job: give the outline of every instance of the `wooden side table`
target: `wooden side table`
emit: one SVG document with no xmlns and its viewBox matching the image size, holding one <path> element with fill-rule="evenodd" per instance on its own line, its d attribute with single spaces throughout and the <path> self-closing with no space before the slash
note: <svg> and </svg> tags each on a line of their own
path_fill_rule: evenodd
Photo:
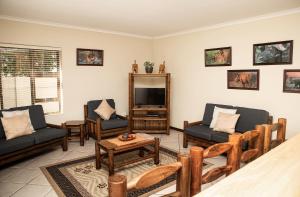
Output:
<svg viewBox="0 0 300 197">
<path fill-rule="evenodd" d="M 67 121 L 64 123 L 63 123 L 62 127 L 67 129 L 68 131 L 68 139 L 73 139 L 74 135 L 72 135 L 72 129 L 79 129 L 80 146 L 84 146 L 84 138 L 86 134 L 85 123 L 85 121 L 79 120 L 70 120 L 72 121 Z"/>
</svg>

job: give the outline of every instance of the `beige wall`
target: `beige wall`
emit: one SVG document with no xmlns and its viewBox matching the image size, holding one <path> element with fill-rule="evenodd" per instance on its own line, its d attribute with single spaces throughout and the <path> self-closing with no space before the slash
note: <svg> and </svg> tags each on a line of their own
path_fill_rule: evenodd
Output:
<svg viewBox="0 0 300 197">
<path fill-rule="evenodd" d="M 300 132 L 298 109 L 299 108 L 300 94 L 286 93 L 282 92 L 283 69 L 289 68 L 294 69 L 300 69 L 299 45 L 300 41 L 300 14 L 281 17 L 205 31 L 167 38 L 152 40 L 70 29 L 0 20 L 0 42 L 33 45 L 61 47 L 62 51 L 64 113 L 59 115 L 52 115 L 47 117 L 48 122 L 59 123 L 69 119 L 83 119 L 83 104 L 90 99 L 105 98 L 111 97 L 116 99 L 118 113 L 128 113 L 128 73 L 131 69 L 131 65 L 134 59 L 138 61 L 140 70 L 143 70 L 142 62 L 153 59 L 157 66 L 166 59 L 167 71 L 172 73 L 171 126 L 182 128 L 183 120 L 201 120 L 206 102 L 211 102 L 266 109 L 276 118 L 285 116 L 288 120 L 288 137 Z M 257 66 L 252 66 L 252 45 L 256 43 L 286 40 L 294 39 L 294 54 L 293 65 Z M 226 83 L 226 69 L 260 69 L 260 91 L 238 90 L 228 90 Z M 232 67 L 204 68 L 204 49 L 231 46 L 233 54 Z M 104 67 L 76 67 L 76 48 L 92 48 L 104 50 Z M 148 85 L 141 82 L 142 87 Z M 159 82 L 155 85 L 161 86 Z"/>
<path fill-rule="evenodd" d="M 285 16 L 232 26 L 171 37 L 154 41 L 154 61 L 159 62 L 166 60 L 167 68 L 172 74 L 171 115 L 171 125 L 177 127 L 182 128 L 184 120 L 194 121 L 202 119 L 205 105 L 206 102 L 229 104 L 264 109 L 269 111 L 274 118 L 283 117 L 287 118 L 288 122 L 288 137 L 293 136 L 300 131 L 299 116 L 300 102 L 300 94 L 282 92 L 283 76 L 283 69 L 300 69 L 300 14 Z M 258 43 L 277 41 L 282 40 L 294 40 L 294 56 L 292 65 L 252 66 L 252 54 L 253 44 Z M 226 79 L 227 69 L 260 69 L 260 91 L 240 90 L 231 90 L 227 89 Z M 232 46 L 232 67 L 204 67 L 204 49 L 220 47 L 227 47 Z"/>
<path fill-rule="evenodd" d="M 128 73 L 131 69 L 131 65 L 135 59 L 140 64 L 146 60 L 151 60 L 152 56 L 152 40 L 123 36 L 78 30 L 25 23 L 23 23 L 0 20 L 0 42 L 30 45 L 52 46 L 61 47 L 62 53 L 63 102 L 63 114 L 47 116 L 47 121 L 53 123 L 60 123 L 69 119 L 83 119 L 83 105 L 89 100 L 103 98 L 115 98 L 118 112 L 123 113 L 127 113 L 128 109 Z M 104 49 L 104 67 L 88 67 L 76 66 L 76 48 Z"/>
</svg>

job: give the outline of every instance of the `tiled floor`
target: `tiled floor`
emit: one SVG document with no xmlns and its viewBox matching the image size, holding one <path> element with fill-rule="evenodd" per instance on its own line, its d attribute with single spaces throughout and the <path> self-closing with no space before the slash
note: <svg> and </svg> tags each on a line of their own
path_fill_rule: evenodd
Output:
<svg viewBox="0 0 300 197">
<path fill-rule="evenodd" d="M 0 197 L 12 196 L 15 197 L 52 197 L 57 196 L 56 194 L 39 168 L 41 166 L 62 161 L 74 159 L 94 154 L 95 153 L 94 144 L 94 140 L 90 139 L 91 140 L 85 142 L 85 146 L 79 146 L 79 142 L 69 142 L 69 149 L 67 152 L 63 152 L 60 146 L 53 150 L 25 160 L 9 166 L 0 170 Z M 160 138 L 161 145 L 177 151 L 188 152 L 189 148 L 185 149 L 182 148 L 182 133 L 172 130 L 169 136 L 161 134 L 154 135 Z M 224 164 L 226 158 L 220 157 L 218 158 L 209 160 L 207 161 L 215 165 L 213 166 Z M 174 185 L 151 196 L 157 197 L 167 193 L 175 190 Z M 204 188 L 210 186 L 210 184 L 206 184 Z"/>
</svg>

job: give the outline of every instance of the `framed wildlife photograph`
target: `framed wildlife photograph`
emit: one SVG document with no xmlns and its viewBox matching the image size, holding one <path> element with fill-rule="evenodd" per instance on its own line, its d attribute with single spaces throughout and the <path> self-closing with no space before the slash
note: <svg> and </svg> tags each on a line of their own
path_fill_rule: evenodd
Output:
<svg viewBox="0 0 300 197">
<path fill-rule="evenodd" d="M 235 89 L 254 90 L 259 90 L 259 70 L 253 69 L 255 70 L 228 70 L 227 73 L 227 88 L 230 89 Z"/>
<path fill-rule="evenodd" d="M 232 57 L 231 51 L 231 47 L 225 47 L 221 48 L 217 48 L 209 49 L 205 49 L 205 65 L 206 67 L 219 66 L 231 66 L 231 61 Z"/>
<path fill-rule="evenodd" d="M 82 66 L 103 66 L 103 50 L 89 49 L 84 49 L 78 48 L 77 51 L 77 65 Z"/>
<path fill-rule="evenodd" d="M 288 70 L 284 70 L 283 85 L 283 92 L 300 93 L 300 69 L 290 69 Z"/>
<path fill-rule="evenodd" d="M 288 64 L 292 64 L 293 54 L 293 39 L 288 41 L 272 42 L 268 43 L 256 44 L 253 45 L 253 65 L 273 65 Z"/>
</svg>

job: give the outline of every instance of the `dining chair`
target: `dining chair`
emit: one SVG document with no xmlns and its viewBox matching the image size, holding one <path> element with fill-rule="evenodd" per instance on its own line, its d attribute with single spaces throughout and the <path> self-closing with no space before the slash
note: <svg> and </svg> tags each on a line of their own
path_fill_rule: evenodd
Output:
<svg viewBox="0 0 300 197">
<path fill-rule="evenodd" d="M 229 136 L 229 141 L 225 143 L 221 143 L 215 144 L 205 149 L 195 146 L 191 147 L 190 151 L 191 159 L 191 195 L 194 195 L 200 192 L 202 184 L 205 184 L 216 180 L 225 174 L 227 176 L 237 170 L 239 166 L 239 159 L 238 161 L 241 145 L 240 147 L 241 141 L 241 134 L 233 134 Z M 203 173 L 203 161 L 204 159 L 216 157 L 221 155 L 226 153 L 227 159 L 226 165 L 218 167 L 211 169 L 204 174 Z"/>
<path fill-rule="evenodd" d="M 178 155 L 178 161 L 174 163 L 166 165 L 159 166 L 149 170 L 145 172 L 131 181 L 127 185 L 127 180 L 126 176 L 117 174 L 109 177 L 108 183 L 109 193 L 109 197 L 127 197 L 128 191 L 130 190 L 143 189 L 151 186 L 160 182 L 173 174 L 177 173 L 176 184 L 176 191 L 166 196 L 173 196 L 190 197 L 190 192 L 191 170 L 191 159 L 188 154 Z"/>
</svg>

